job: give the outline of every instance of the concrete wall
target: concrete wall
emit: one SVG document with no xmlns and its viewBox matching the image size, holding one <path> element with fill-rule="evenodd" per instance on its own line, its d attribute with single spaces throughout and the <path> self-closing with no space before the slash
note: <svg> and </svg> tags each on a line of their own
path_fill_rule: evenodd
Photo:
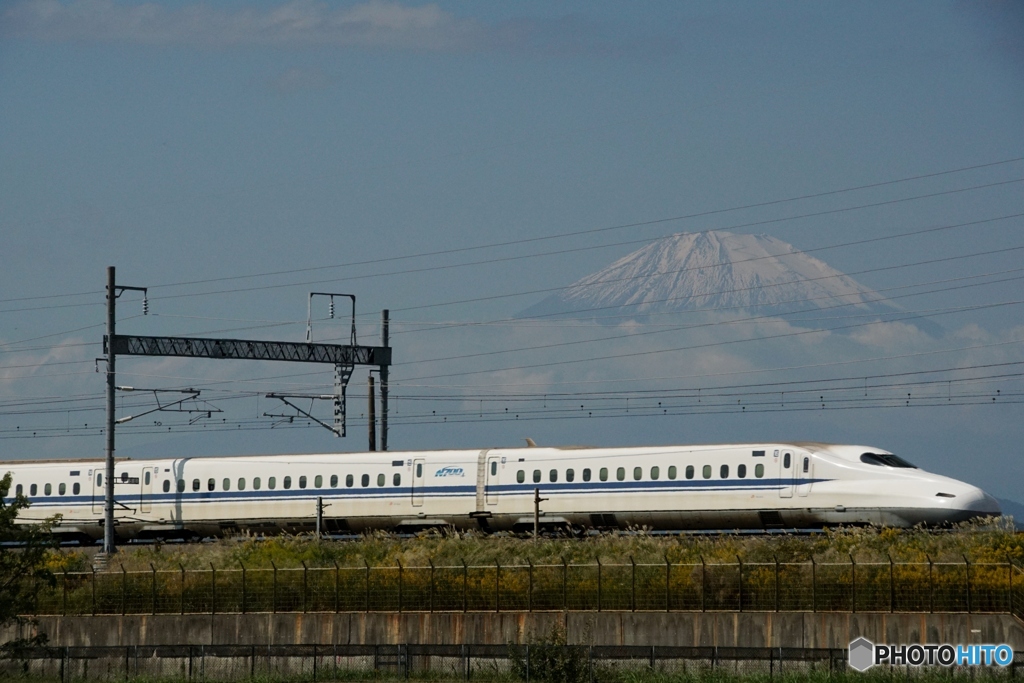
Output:
<svg viewBox="0 0 1024 683">
<path fill-rule="evenodd" d="M 548 634 L 555 628 L 564 628 L 570 643 L 601 645 L 656 645 L 770 647 L 844 647 L 861 634 L 874 642 L 901 643 L 929 642 L 970 643 L 1008 643 L 1016 650 L 1024 650 L 1024 623 L 1010 615 L 846 613 L 721 613 L 537 612 L 531 613 L 402 613 L 155 615 L 76 617 L 39 617 L 34 625 L 0 630 L 0 642 L 14 636 L 45 632 L 51 645 L 242 644 L 346 643 L 351 644 L 421 643 L 457 644 L 468 643 L 523 643 Z"/>
</svg>

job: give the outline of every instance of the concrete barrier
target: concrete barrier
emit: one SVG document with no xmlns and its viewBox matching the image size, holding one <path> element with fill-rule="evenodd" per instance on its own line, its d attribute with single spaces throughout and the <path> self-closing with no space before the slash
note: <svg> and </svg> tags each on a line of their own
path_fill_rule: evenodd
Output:
<svg viewBox="0 0 1024 683">
<path fill-rule="evenodd" d="M 1008 643 L 1016 650 L 1024 650 L 1024 623 L 1011 615 L 995 614 L 788 613 L 762 612 L 675 613 L 629 612 L 582 612 L 436 613 L 284 613 L 195 615 L 57 616 L 38 617 L 34 624 L 0 630 L 0 641 L 44 632 L 53 646 L 107 645 L 226 644 L 249 645 L 272 644 L 500 644 L 533 642 L 557 629 L 564 630 L 569 643 L 595 645 L 665 645 L 698 646 L 845 648 L 851 640 L 863 635 L 874 642 L 901 643 Z"/>
</svg>

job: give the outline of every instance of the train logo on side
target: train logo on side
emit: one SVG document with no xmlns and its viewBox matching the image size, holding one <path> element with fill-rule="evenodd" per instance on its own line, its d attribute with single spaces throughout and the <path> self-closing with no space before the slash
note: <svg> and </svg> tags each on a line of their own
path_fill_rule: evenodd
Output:
<svg viewBox="0 0 1024 683">
<path fill-rule="evenodd" d="M 461 467 L 448 466 L 438 469 L 435 473 L 435 477 L 464 477 L 464 469 Z"/>
</svg>

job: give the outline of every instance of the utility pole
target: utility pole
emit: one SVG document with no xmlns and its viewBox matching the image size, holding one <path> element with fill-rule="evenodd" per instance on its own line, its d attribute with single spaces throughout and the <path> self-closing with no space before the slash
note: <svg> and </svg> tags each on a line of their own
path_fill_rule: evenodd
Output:
<svg viewBox="0 0 1024 683">
<path fill-rule="evenodd" d="M 539 537 L 540 503 L 549 499 L 540 497 L 539 488 L 535 488 L 534 493 L 534 528 L 533 537 L 535 542 Z"/>
<path fill-rule="evenodd" d="M 382 451 L 388 451 L 388 382 L 389 364 L 382 364 L 379 366 L 380 384 L 381 418 L 381 432 L 380 443 Z M 381 336 L 381 345 L 384 349 L 389 347 L 389 309 L 382 309 Z"/>
<path fill-rule="evenodd" d="M 114 525 L 114 474 L 115 462 L 114 458 L 115 446 L 115 399 L 116 385 L 115 368 L 116 356 L 114 343 L 107 343 L 106 374 L 106 443 L 105 466 L 104 535 L 103 552 L 108 555 L 116 552 Z M 144 292 L 144 297 L 148 294 L 147 288 L 122 286 L 116 286 L 115 266 L 107 266 L 107 317 L 106 324 L 107 340 L 113 340 L 115 336 L 116 315 L 115 314 L 116 300 L 120 293 L 127 290 Z M 143 313 L 148 315 L 148 300 L 144 298 L 143 304 Z"/>
<path fill-rule="evenodd" d="M 368 431 L 369 451 L 376 451 L 376 425 L 375 402 L 374 379 L 372 375 L 368 375 Z"/>
<path fill-rule="evenodd" d="M 104 534 L 103 552 L 108 555 L 116 552 L 114 532 L 114 492 L 115 410 L 115 362 L 116 356 L 113 344 L 108 344 L 106 368 L 106 438 L 105 471 Z M 107 314 L 106 327 L 107 339 L 113 339 L 115 334 L 115 306 L 116 298 L 115 267 L 110 265 L 107 269 Z"/>
</svg>

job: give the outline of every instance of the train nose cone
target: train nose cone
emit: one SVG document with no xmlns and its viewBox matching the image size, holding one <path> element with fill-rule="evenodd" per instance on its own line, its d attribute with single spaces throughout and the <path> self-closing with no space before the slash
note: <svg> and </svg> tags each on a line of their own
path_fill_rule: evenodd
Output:
<svg viewBox="0 0 1024 683">
<path fill-rule="evenodd" d="M 995 498 L 981 490 L 975 488 L 965 498 L 964 504 L 964 509 L 972 513 L 976 516 L 1000 516 L 1002 513 L 1001 508 L 998 502 Z"/>
</svg>

